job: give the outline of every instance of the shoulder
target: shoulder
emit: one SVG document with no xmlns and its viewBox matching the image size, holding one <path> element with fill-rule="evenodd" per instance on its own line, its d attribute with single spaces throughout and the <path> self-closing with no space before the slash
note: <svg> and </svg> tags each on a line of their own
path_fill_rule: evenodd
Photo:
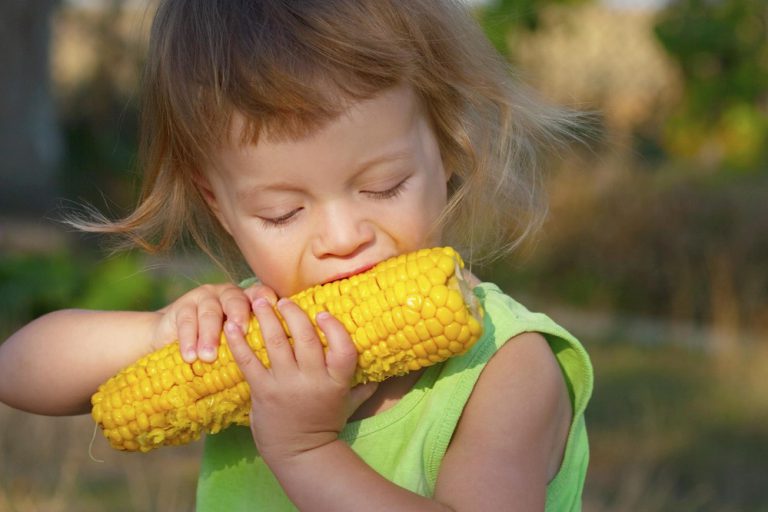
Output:
<svg viewBox="0 0 768 512">
<path fill-rule="evenodd" d="M 544 504 L 547 483 L 557 472 L 563 455 L 572 416 L 571 403 L 561 368 L 546 339 L 540 333 L 524 332 L 509 339 L 493 356 L 483 370 L 467 403 L 445 457 L 438 479 L 436 493 L 456 493 L 461 487 L 469 471 L 476 476 L 472 481 L 487 488 L 489 500 L 505 500 L 514 499 L 519 503 L 529 503 L 533 510 Z"/>
<path fill-rule="evenodd" d="M 539 333 L 527 332 L 515 336 L 496 352 L 483 370 L 465 409 L 465 413 L 459 423 L 456 440 L 460 441 L 461 430 L 471 430 L 472 434 L 489 435 L 491 440 L 499 443 L 498 449 L 515 450 L 536 443 L 540 448 L 542 460 L 536 462 L 546 462 L 547 481 L 556 472 L 570 425 L 572 413 L 570 399 L 562 371 L 546 339 Z"/>
<path fill-rule="evenodd" d="M 574 416 L 578 417 L 583 413 L 591 395 L 593 386 L 593 372 L 590 358 L 586 350 L 576 337 L 544 313 L 531 311 L 491 283 L 484 283 L 475 289 L 475 293 L 481 300 L 485 313 L 484 325 L 488 337 L 482 341 L 486 357 L 490 359 L 495 350 L 516 351 L 507 344 L 521 345 L 520 341 L 532 338 L 524 333 L 537 333 L 538 344 L 540 348 L 539 354 L 551 362 L 556 362 L 559 367 L 558 379 L 564 381 L 569 393 Z M 494 364 L 499 364 L 499 356 Z"/>
</svg>

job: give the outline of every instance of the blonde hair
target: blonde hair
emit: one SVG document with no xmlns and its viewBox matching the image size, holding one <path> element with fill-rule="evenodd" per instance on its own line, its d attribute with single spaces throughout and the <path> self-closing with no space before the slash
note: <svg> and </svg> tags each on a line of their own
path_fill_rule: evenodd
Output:
<svg viewBox="0 0 768 512">
<path fill-rule="evenodd" d="M 233 241 L 212 216 L 193 179 L 214 148 L 225 139 L 233 112 L 246 117 L 248 137 L 296 137 L 338 116 L 347 102 L 366 99 L 401 83 L 413 87 L 433 122 L 445 167 L 451 171 L 449 204 L 442 218 L 446 242 L 475 260 L 492 258 L 510 251 L 538 227 L 545 211 L 537 183 L 541 150 L 559 139 L 575 124 L 566 111 L 543 104 L 511 77 L 507 64 L 490 45 L 462 0 L 225 0 L 163 0 L 155 16 L 145 74 L 140 155 L 144 173 L 142 192 L 136 209 L 124 219 L 77 223 L 81 229 L 118 234 L 128 243 L 152 252 L 167 250 L 188 236 L 214 260 L 233 272 L 241 260 Z"/>
</svg>

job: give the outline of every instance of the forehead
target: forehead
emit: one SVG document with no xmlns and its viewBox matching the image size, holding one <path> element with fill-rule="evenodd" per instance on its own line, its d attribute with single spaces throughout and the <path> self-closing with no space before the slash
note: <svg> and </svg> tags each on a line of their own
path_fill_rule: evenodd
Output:
<svg viewBox="0 0 768 512">
<path fill-rule="evenodd" d="M 383 122 L 398 125 L 410 123 L 414 117 L 423 112 L 421 102 L 411 86 L 399 85 L 383 91 L 369 99 L 357 100 L 340 97 L 333 112 L 329 112 L 326 116 L 310 119 L 301 119 L 291 115 L 273 118 L 266 122 L 262 119 L 250 117 L 239 111 L 234 111 L 229 122 L 226 137 L 226 144 L 232 147 L 251 145 L 257 145 L 261 142 L 276 144 L 307 141 L 333 131 L 335 127 L 354 125 L 371 129 L 373 125 Z"/>
<path fill-rule="evenodd" d="M 217 169 L 230 177 L 243 174 L 244 169 L 253 178 L 300 175 L 309 170 L 319 173 L 331 172 L 336 169 L 360 169 L 378 161 L 393 160 L 421 154 L 425 139 L 431 135 L 431 126 L 415 93 L 409 87 L 397 87 L 386 91 L 371 99 L 352 103 L 336 117 L 315 129 L 294 137 L 263 135 L 255 142 L 248 139 L 248 119 L 239 114 L 233 117 L 229 135 L 229 142 L 216 151 Z"/>
</svg>

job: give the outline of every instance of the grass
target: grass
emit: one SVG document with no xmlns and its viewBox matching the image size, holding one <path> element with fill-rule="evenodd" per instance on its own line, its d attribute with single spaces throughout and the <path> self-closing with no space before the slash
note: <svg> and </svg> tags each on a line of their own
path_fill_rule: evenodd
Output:
<svg viewBox="0 0 768 512">
<path fill-rule="evenodd" d="M 682 348 L 664 346 L 642 347 L 636 345 L 607 343 L 590 347 L 596 370 L 596 389 L 587 417 L 592 445 L 592 459 L 585 498 L 585 511 L 648 512 L 680 510 L 713 511 L 768 511 L 768 468 L 764 464 L 768 453 L 768 432 L 763 428 L 768 417 L 765 388 L 761 378 L 768 369 L 768 357 L 761 351 L 715 356 Z"/>
<path fill-rule="evenodd" d="M 201 443 L 146 454 L 122 453 L 112 450 L 101 435 L 97 434 L 92 447 L 93 423 L 88 416 L 53 418 L 33 415 L 11 409 L 0 404 L 0 449 L 3 456 L 0 460 L 0 511 L 4 512 L 113 511 L 181 511 L 194 509 L 195 486 L 201 447 Z M 89 448 L 93 455 L 96 460 L 90 459 Z"/>
</svg>

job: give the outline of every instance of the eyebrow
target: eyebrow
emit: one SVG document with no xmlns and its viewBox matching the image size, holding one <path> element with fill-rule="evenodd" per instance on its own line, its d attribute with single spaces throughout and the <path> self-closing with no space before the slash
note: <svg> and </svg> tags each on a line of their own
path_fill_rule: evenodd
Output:
<svg viewBox="0 0 768 512">
<path fill-rule="evenodd" d="M 374 157 L 367 161 L 364 161 L 356 170 L 352 176 L 353 179 L 363 174 L 374 167 L 384 164 L 408 159 L 412 157 L 413 152 L 410 147 L 409 149 L 400 149 Z"/>
</svg>

